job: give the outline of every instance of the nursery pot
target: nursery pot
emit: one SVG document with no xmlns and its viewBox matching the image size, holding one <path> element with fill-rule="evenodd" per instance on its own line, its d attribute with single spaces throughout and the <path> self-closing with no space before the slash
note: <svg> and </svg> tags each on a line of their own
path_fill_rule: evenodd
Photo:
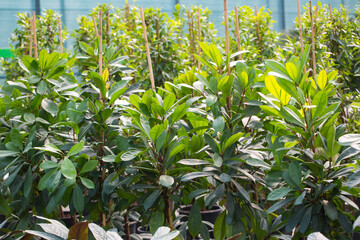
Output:
<svg viewBox="0 0 360 240">
<path fill-rule="evenodd" d="M 218 205 L 214 205 L 211 209 L 206 210 L 202 210 L 200 211 L 202 219 L 202 221 L 205 221 L 214 224 L 218 216 L 221 214 L 222 210 Z M 185 215 L 180 219 L 184 222 L 187 221 L 190 213 L 191 209 L 192 206 L 181 206 L 178 212 L 181 215 Z M 205 226 L 207 226 L 209 230 L 210 238 L 213 239 L 214 237 L 213 233 L 213 229 L 208 225 Z M 189 239 L 190 240 L 192 239 L 192 237 L 188 231 L 187 229 L 186 232 L 185 240 Z M 195 239 L 201 239 L 198 235 Z"/>
<path fill-rule="evenodd" d="M 207 210 L 202 210 L 200 211 L 202 219 L 202 221 L 206 221 L 211 223 L 214 224 L 218 216 L 221 214 L 222 210 L 218 205 L 214 205 L 211 209 Z M 181 206 L 179 210 L 178 209 L 179 214 L 184 215 L 185 215 L 182 219 L 183 221 L 187 221 L 188 217 L 189 213 L 190 215 L 191 207 L 193 206 Z"/>
</svg>

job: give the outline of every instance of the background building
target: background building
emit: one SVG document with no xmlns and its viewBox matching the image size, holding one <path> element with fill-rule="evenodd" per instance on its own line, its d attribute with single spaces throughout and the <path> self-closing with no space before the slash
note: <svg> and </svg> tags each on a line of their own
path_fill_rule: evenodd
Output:
<svg viewBox="0 0 360 240">
<path fill-rule="evenodd" d="M 16 12 L 29 12 L 34 11 L 38 14 L 44 9 L 52 9 L 61 13 L 63 17 L 63 21 L 65 25 L 70 32 L 77 27 L 76 18 L 80 15 L 87 15 L 90 9 L 94 8 L 99 3 L 111 3 L 116 7 L 123 7 L 126 0 L 40 0 L 1 0 L 0 9 L 0 21 L 2 25 L 0 28 L 0 48 L 9 48 L 9 38 L 11 33 L 16 27 Z M 292 28 L 294 19 L 297 15 L 296 0 L 255 0 L 251 1 L 239 0 L 228 0 L 228 8 L 233 9 L 237 4 L 244 5 L 248 5 L 252 7 L 256 5 L 260 7 L 264 6 L 272 11 L 273 17 L 276 22 L 274 26 L 276 30 L 287 30 Z M 148 7 L 152 6 L 161 8 L 170 15 L 174 9 L 175 4 L 179 3 L 186 5 L 201 5 L 209 8 L 213 12 L 211 20 L 215 23 L 220 35 L 223 35 L 223 27 L 221 24 L 223 16 L 223 1 L 219 0 L 138 0 L 134 3 L 139 6 Z M 339 7 L 342 3 L 351 13 L 360 0 L 322 0 L 321 3 L 326 4 L 331 3 L 333 7 Z M 301 4 L 306 4 L 309 0 L 301 0 Z M 133 0 L 128 0 L 131 4 Z"/>
</svg>

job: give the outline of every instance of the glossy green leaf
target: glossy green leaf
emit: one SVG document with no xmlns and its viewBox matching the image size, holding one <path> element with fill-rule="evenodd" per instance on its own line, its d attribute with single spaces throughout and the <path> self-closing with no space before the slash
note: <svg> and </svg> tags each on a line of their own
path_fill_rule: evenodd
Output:
<svg viewBox="0 0 360 240">
<path fill-rule="evenodd" d="M 83 141 L 76 143 L 70 150 L 67 155 L 67 157 L 73 156 L 79 153 L 83 149 L 85 142 Z"/>
<path fill-rule="evenodd" d="M 95 169 L 98 164 L 98 161 L 96 160 L 91 160 L 87 162 L 86 162 L 82 168 L 80 172 L 80 174 L 82 174 L 88 172 L 89 172 Z"/>
<path fill-rule="evenodd" d="M 215 240 L 223 240 L 225 239 L 226 229 L 226 211 L 223 211 L 217 218 L 214 225 L 214 229 L 213 231 Z"/>
<path fill-rule="evenodd" d="M 55 117 L 57 114 L 59 110 L 58 106 L 57 105 L 57 104 L 52 101 L 48 99 L 44 98 L 41 105 L 44 110 L 49 113 L 53 116 Z"/>
<path fill-rule="evenodd" d="M 78 184 L 75 184 L 74 189 L 72 193 L 72 201 L 77 212 L 82 213 L 84 210 L 84 197 L 81 189 Z"/>
<path fill-rule="evenodd" d="M 95 189 L 95 185 L 94 185 L 93 181 L 90 181 L 92 180 L 86 178 L 80 177 L 81 183 L 88 189 Z"/>
<path fill-rule="evenodd" d="M 267 195 L 267 200 L 270 201 L 278 200 L 284 197 L 291 191 L 292 191 L 292 189 L 287 187 L 283 187 L 285 188 L 280 188 L 273 190 L 275 191 L 270 192 L 268 196 Z"/>
<path fill-rule="evenodd" d="M 194 203 L 191 209 L 188 220 L 188 228 L 190 233 L 193 237 L 197 236 L 200 232 L 202 224 L 200 224 L 202 221 L 201 212 L 200 214 L 200 209 L 196 203 Z"/>
<path fill-rule="evenodd" d="M 71 161 L 67 158 L 66 158 L 62 161 L 61 166 L 61 173 L 64 174 L 62 175 L 68 179 L 73 180 L 77 179 L 76 178 L 77 174 L 75 167 Z"/>
</svg>

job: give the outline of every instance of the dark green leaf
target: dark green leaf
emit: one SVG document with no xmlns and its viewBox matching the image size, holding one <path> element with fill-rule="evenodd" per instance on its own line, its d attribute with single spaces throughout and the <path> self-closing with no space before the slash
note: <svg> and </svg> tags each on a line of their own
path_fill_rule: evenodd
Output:
<svg viewBox="0 0 360 240">
<path fill-rule="evenodd" d="M 77 212 L 82 213 L 84 209 L 84 197 L 81 189 L 78 184 L 75 184 L 74 189 L 72 195 L 72 201 Z"/>
<path fill-rule="evenodd" d="M 194 237 L 198 235 L 200 232 L 202 224 L 200 224 L 202 221 L 200 210 L 200 209 L 195 202 L 191 209 L 188 220 L 188 226 L 190 234 Z"/>
<path fill-rule="evenodd" d="M 274 191 L 270 192 L 270 193 L 267 198 L 268 201 L 271 201 L 278 200 L 284 197 L 291 191 L 292 191 L 292 189 L 287 187 L 282 188 L 276 189 Z"/>
</svg>

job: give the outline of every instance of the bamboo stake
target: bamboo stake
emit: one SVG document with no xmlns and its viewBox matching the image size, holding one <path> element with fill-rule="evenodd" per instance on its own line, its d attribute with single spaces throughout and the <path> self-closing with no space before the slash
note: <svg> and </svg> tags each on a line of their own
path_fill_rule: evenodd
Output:
<svg viewBox="0 0 360 240">
<path fill-rule="evenodd" d="M 227 0 L 224 0 L 224 13 L 225 29 L 226 51 L 226 55 L 228 58 L 230 53 L 229 40 L 229 30 L 228 19 L 227 4 Z M 227 105 L 229 117 L 232 118 L 232 110 L 231 112 L 232 107 L 231 104 L 232 106 L 231 97 L 232 99 L 231 92 L 230 92 L 228 97 L 227 98 Z M 230 60 L 227 64 L 227 75 L 230 77 L 231 72 L 230 67 Z"/>
<path fill-rule="evenodd" d="M 258 17 L 258 12 L 256 4 L 255 7 L 255 11 L 256 21 L 257 27 L 258 43 L 260 52 L 261 54 L 261 42 L 260 29 L 260 25 Z"/>
<path fill-rule="evenodd" d="M 311 28 L 312 36 L 311 34 L 312 40 L 312 58 L 313 72 L 313 76 L 315 80 L 316 74 L 316 61 L 315 56 L 316 58 L 315 53 L 315 36 L 314 25 L 313 16 L 312 7 L 312 3 L 310 0 L 310 16 L 311 24 Z"/>
<path fill-rule="evenodd" d="M 303 38 L 302 27 L 301 18 L 300 9 L 300 5 L 299 0 L 297 0 L 297 4 L 298 18 L 299 32 L 300 40 L 301 50 L 301 54 L 303 54 L 304 48 Z"/>
<path fill-rule="evenodd" d="M 33 31 L 34 41 L 33 39 L 34 43 L 34 56 L 36 60 L 38 58 L 37 45 L 37 41 L 36 26 L 36 22 L 35 13 L 33 10 Z"/>
<path fill-rule="evenodd" d="M 62 30 L 60 16 L 58 19 L 59 33 L 60 48 L 60 52 L 62 55 L 63 51 L 63 45 Z"/>
<path fill-rule="evenodd" d="M 201 51 L 200 43 L 201 41 L 201 24 L 200 17 L 201 17 L 200 13 L 200 9 L 198 9 L 198 43 L 199 41 L 198 48 L 198 54 L 200 57 Z M 199 59 L 198 61 L 198 69 L 202 68 L 201 67 L 201 63 Z"/>
<path fill-rule="evenodd" d="M 109 37 L 110 29 L 110 19 L 109 12 L 107 12 L 106 15 L 106 20 L 107 18 L 106 23 L 106 31 L 107 41 L 107 45 L 109 45 L 110 41 L 110 35 Z"/>
<path fill-rule="evenodd" d="M 329 4 L 330 17 L 332 22 L 333 22 L 333 17 L 331 4 Z"/>
<path fill-rule="evenodd" d="M 29 52 L 29 56 L 32 57 L 33 41 L 33 22 L 31 16 L 30 18 L 30 41 Z"/>
<path fill-rule="evenodd" d="M 241 50 L 240 34 L 239 23 L 238 11 L 238 7 L 236 5 L 235 10 L 235 34 L 237 41 L 238 49 L 239 53 Z M 239 60 L 243 59 L 242 58 L 240 53 L 239 55 Z"/>
<path fill-rule="evenodd" d="M 226 55 L 228 56 L 230 51 L 229 44 L 229 30 L 228 21 L 227 4 L 227 0 L 224 0 L 224 13 L 225 29 L 225 33 L 226 49 Z M 228 76 L 230 76 L 230 63 L 228 63 L 227 70 Z"/>
<path fill-rule="evenodd" d="M 95 31 L 96 38 L 97 36 L 98 38 L 98 33 L 96 21 L 94 15 L 92 15 L 92 19 Z"/>
<path fill-rule="evenodd" d="M 102 52 L 102 36 L 103 38 L 102 33 L 102 11 L 100 8 L 99 13 L 99 32 L 98 30 L 99 36 L 99 73 L 101 77 L 102 75 L 103 71 L 102 67 L 103 69 Z M 104 97 L 106 96 L 102 96 L 102 98 Z"/>
<path fill-rule="evenodd" d="M 187 12 L 188 17 L 189 33 L 190 48 L 190 52 L 192 64 L 196 63 L 195 62 L 194 55 L 194 46 L 193 41 L 194 43 L 193 28 L 193 22 L 191 14 L 189 10 Z"/>
<path fill-rule="evenodd" d="M 150 79 L 153 92 L 154 91 L 156 91 L 155 86 L 155 84 L 153 72 L 151 60 L 149 47 L 147 35 L 145 22 L 143 9 L 144 8 L 140 7 L 140 12 L 142 23 L 143 31 L 145 42 L 146 51 L 147 55 L 148 64 L 150 75 Z"/>
</svg>

